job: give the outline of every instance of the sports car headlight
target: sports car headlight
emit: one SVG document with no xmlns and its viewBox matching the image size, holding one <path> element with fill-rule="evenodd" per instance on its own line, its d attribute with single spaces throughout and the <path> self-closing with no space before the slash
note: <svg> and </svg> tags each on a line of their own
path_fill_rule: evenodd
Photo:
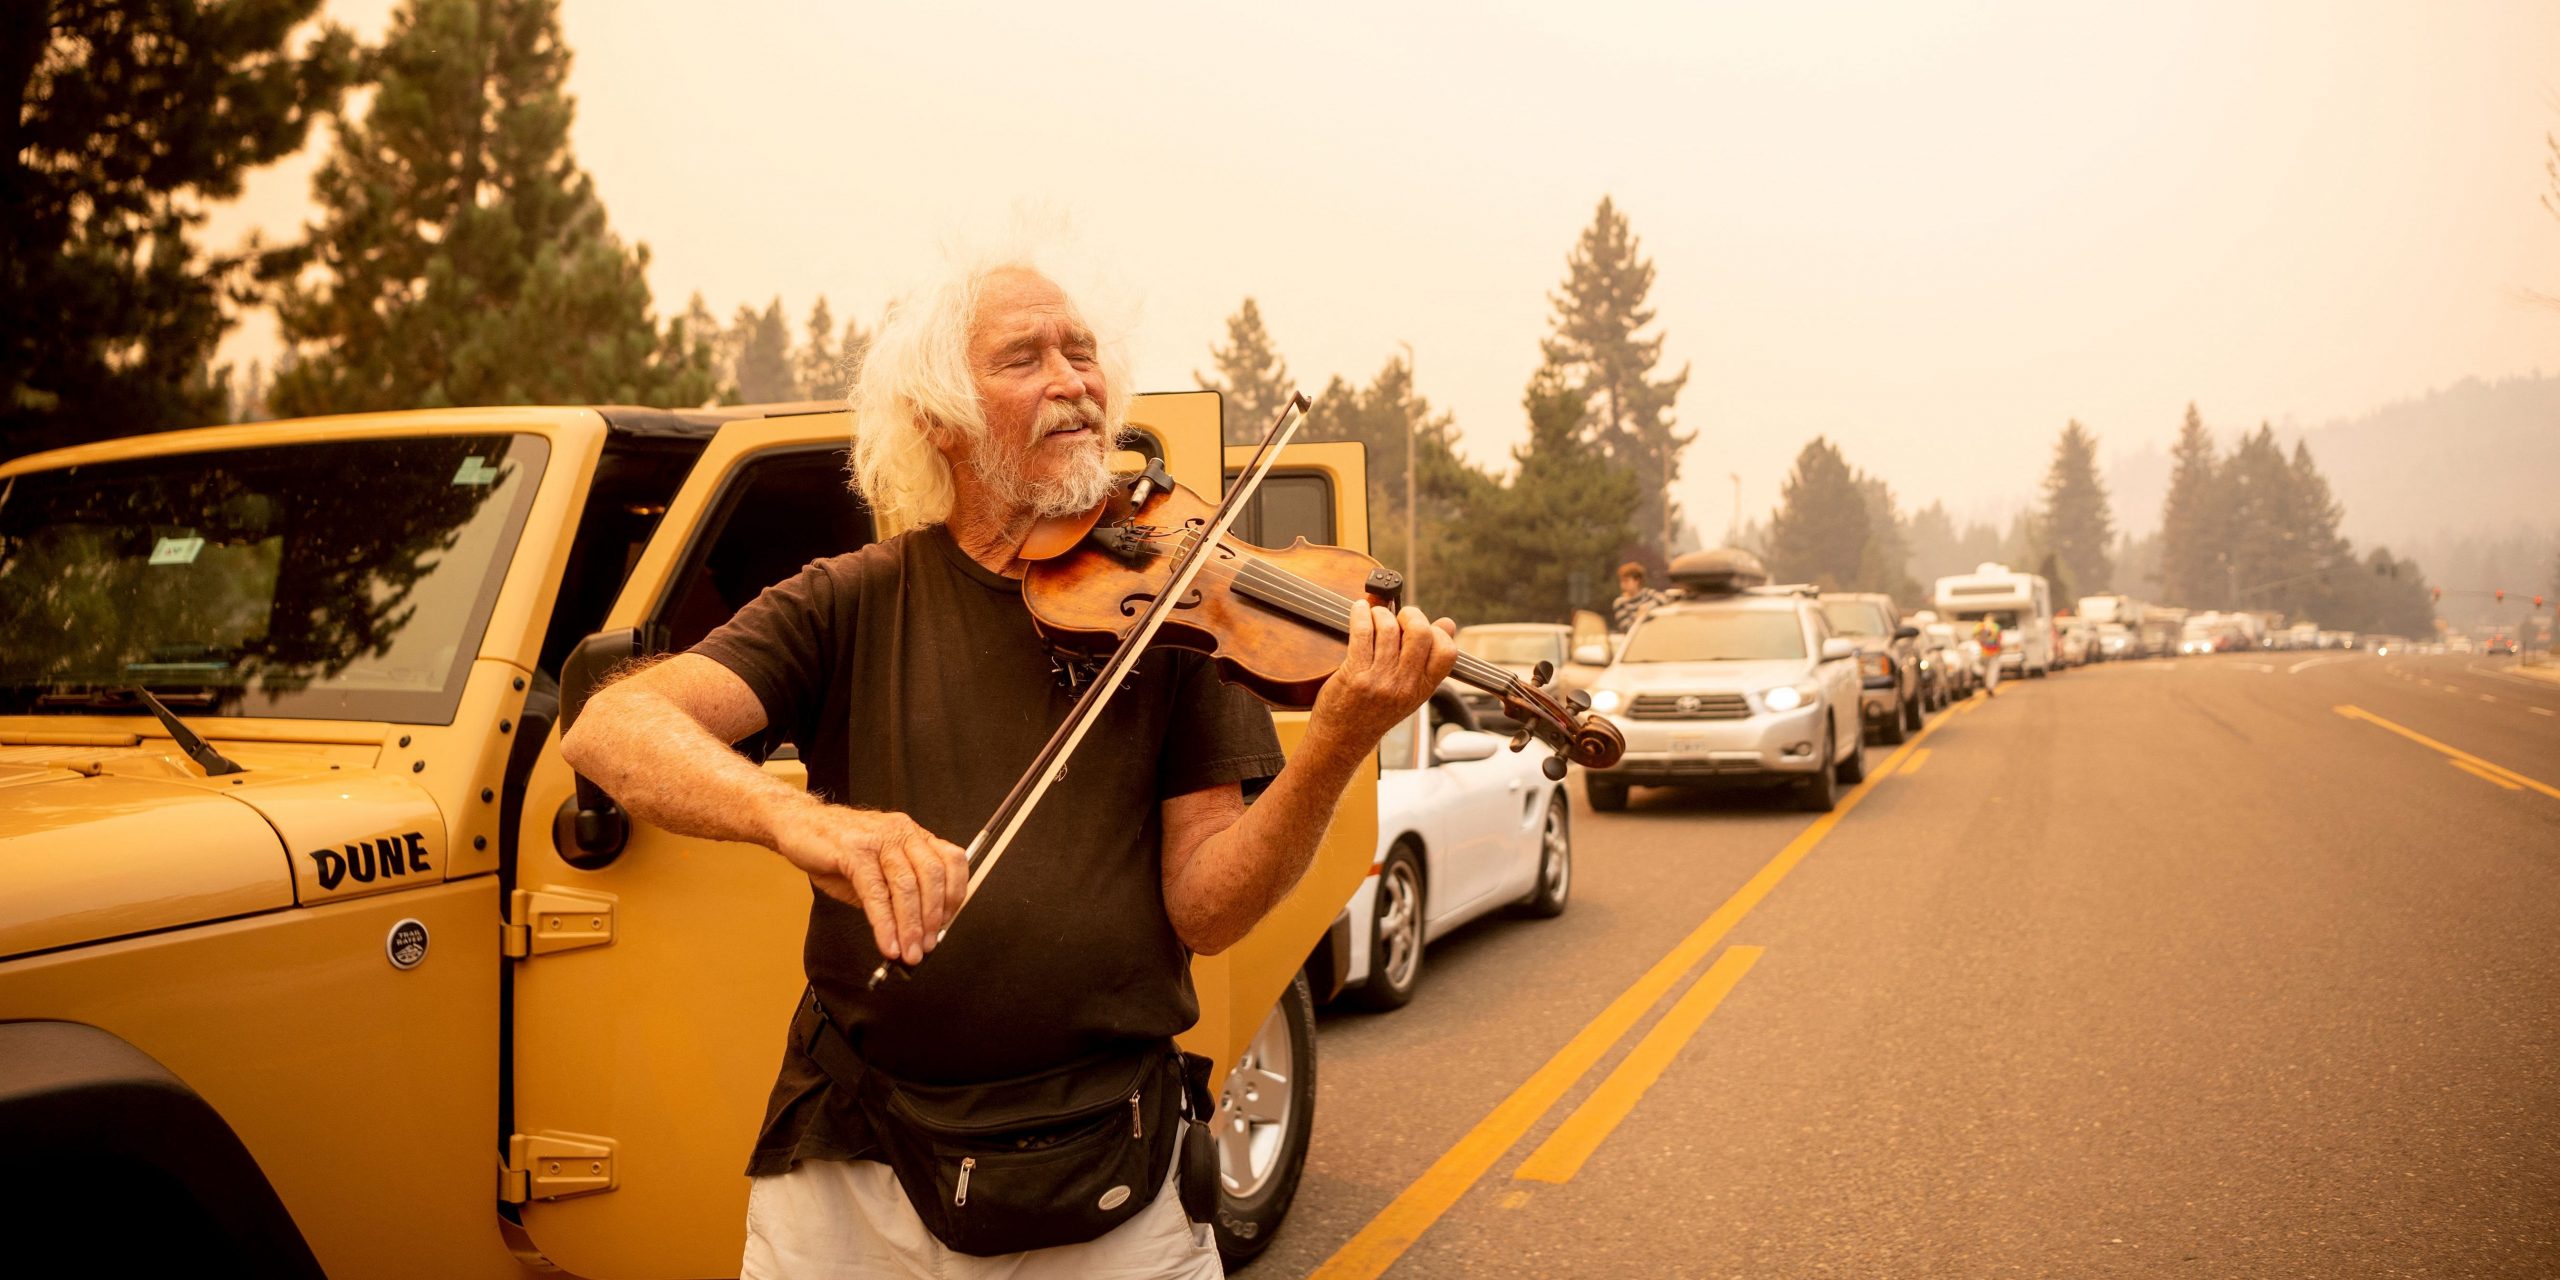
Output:
<svg viewBox="0 0 2560 1280">
<path fill-rule="evenodd" d="M 1604 714 L 1614 713 L 1620 709 L 1623 700 L 1621 694 L 1613 689 L 1601 688 L 1591 692 L 1591 709 Z"/>
<path fill-rule="evenodd" d="M 1782 712 L 1794 709 L 1804 704 L 1805 696 L 1796 686 L 1779 686 L 1762 692 L 1762 701 L 1770 710 Z"/>
</svg>

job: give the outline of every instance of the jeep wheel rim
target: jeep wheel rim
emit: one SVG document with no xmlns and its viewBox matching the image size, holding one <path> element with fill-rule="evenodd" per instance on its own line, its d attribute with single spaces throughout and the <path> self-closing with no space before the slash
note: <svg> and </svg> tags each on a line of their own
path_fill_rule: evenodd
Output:
<svg viewBox="0 0 2560 1280">
<path fill-rule="evenodd" d="M 1248 1201 L 1262 1190 L 1279 1167 L 1294 1102 L 1293 1083 L 1297 1068 L 1284 998 L 1272 1011 L 1227 1078 L 1215 1119 L 1222 1186 L 1229 1197 Z"/>
</svg>

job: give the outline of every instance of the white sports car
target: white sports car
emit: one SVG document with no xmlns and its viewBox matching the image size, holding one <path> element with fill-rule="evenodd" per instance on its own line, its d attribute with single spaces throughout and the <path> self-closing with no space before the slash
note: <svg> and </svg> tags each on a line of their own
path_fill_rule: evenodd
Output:
<svg viewBox="0 0 2560 1280">
<path fill-rule="evenodd" d="M 1345 907 L 1348 941 L 1342 983 L 1353 1000 L 1373 1009 L 1399 1008 L 1412 998 L 1421 974 L 1426 944 L 1497 908 L 1515 905 L 1530 916 L 1554 917 L 1566 909 L 1573 865 L 1566 785 L 1544 777 L 1540 763 L 1551 754 L 1535 744 L 1515 754 L 1501 736 L 1477 730 L 1465 703 L 1446 686 L 1380 742 L 1379 843 L 1372 871 Z"/>
</svg>

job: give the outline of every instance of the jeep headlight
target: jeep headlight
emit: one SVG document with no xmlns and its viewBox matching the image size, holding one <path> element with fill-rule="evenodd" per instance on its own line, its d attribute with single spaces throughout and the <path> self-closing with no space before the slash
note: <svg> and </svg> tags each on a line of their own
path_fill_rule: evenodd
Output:
<svg viewBox="0 0 2560 1280">
<path fill-rule="evenodd" d="M 1792 710 L 1804 704 L 1808 696 L 1796 686 L 1784 685 L 1763 691 L 1761 700 L 1770 710 L 1780 712 Z"/>
<path fill-rule="evenodd" d="M 1863 675 L 1880 678 L 1890 677 L 1893 673 L 1891 659 L 1887 654 L 1880 652 L 1861 654 L 1860 663 Z"/>
<path fill-rule="evenodd" d="M 1618 711 L 1623 703 L 1622 695 L 1614 689 L 1602 688 L 1591 691 L 1591 709 L 1602 714 L 1610 714 Z"/>
</svg>

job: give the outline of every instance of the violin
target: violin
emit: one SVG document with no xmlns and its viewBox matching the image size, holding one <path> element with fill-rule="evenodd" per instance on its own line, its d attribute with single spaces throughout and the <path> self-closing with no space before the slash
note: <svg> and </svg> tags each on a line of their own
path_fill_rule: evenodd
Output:
<svg viewBox="0 0 2560 1280">
<path fill-rule="evenodd" d="M 1205 549 L 1206 563 L 1152 640 L 1156 645 L 1199 651 L 1215 658 L 1222 677 L 1276 706 L 1303 710 L 1344 660 L 1350 610 L 1357 603 L 1400 604 L 1402 576 L 1359 551 L 1296 540 L 1287 548 L 1263 548 L 1226 535 Z M 1044 638 L 1055 648 L 1090 656 L 1117 649 L 1145 609 L 1163 593 L 1179 556 L 1198 544 L 1216 512 L 1200 495 L 1171 481 L 1154 460 L 1147 471 L 1090 511 L 1042 522 L 1025 545 L 1024 600 Z M 1624 754 L 1624 739 L 1614 724 L 1590 713 L 1587 695 L 1553 691 L 1550 663 L 1525 680 L 1494 664 L 1461 652 L 1451 678 L 1493 695 L 1520 728 L 1510 744 L 1516 752 L 1535 739 L 1556 752 L 1542 766 L 1550 779 L 1562 779 L 1568 762 L 1608 768 Z"/>
<path fill-rule="evenodd" d="M 1344 662 L 1353 605 L 1400 602 L 1403 577 L 1358 552 L 1295 541 L 1285 550 L 1259 549 L 1227 532 L 1311 407 L 1302 393 L 1284 407 L 1242 477 L 1214 507 L 1170 479 L 1159 458 L 1089 511 L 1040 522 L 1017 555 L 1030 563 L 1022 590 L 1036 626 L 1053 645 L 1073 653 L 1109 654 L 1070 712 L 970 844 L 967 906 L 1146 650 L 1157 643 L 1211 654 L 1223 677 L 1284 708 L 1311 706 L 1320 687 Z M 1561 780 L 1568 761 L 1608 768 L 1624 755 L 1623 736 L 1577 691 L 1560 699 L 1546 689 L 1553 670 L 1544 662 L 1527 683 L 1491 664 L 1461 653 L 1452 676 L 1496 696 L 1522 727 L 1510 744 L 1515 751 L 1538 739 L 1557 753 L 1541 764 L 1548 778 Z M 869 978 L 873 987 L 910 967 L 885 958 Z"/>
</svg>

